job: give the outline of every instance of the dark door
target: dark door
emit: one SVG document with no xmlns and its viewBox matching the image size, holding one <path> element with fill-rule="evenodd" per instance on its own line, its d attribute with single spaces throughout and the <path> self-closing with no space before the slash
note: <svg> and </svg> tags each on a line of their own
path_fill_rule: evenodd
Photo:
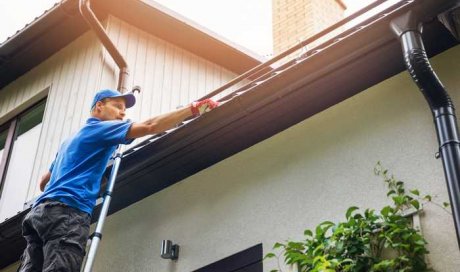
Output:
<svg viewBox="0 0 460 272">
<path fill-rule="evenodd" d="M 199 269 L 193 272 L 263 272 L 263 266 L 262 261 L 263 257 L 262 244 L 257 245 L 252 247 L 215 262 Z"/>
</svg>

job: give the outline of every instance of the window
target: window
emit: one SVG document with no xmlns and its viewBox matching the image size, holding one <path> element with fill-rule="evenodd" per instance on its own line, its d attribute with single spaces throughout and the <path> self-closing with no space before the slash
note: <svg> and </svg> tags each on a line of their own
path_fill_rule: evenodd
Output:
<svg viewBox="0 0 460 272">
<path fill-rule="evenodd" d="M 0 223 L 7 218 L 15 215 L 18 211 L 22 211 L 26 197 L 34 163 L 40 135 L 46 100 L 42 100 L 27 110 L 0 127 Z"/>
<path fill-rule="evenodd" d="M 199 269 L 193 272 L 263 272 L 263 266 L 262 262 L 263 258 L 263 254 L 262 243 L 242 251 L 223 259 Z"/>
</svg>

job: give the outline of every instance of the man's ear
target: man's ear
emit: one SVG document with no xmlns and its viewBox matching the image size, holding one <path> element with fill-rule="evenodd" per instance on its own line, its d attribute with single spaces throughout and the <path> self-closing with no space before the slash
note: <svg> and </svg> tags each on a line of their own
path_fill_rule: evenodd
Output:
<svg viewBox="0 0 460 272">
<path fill-rule="evenodd" d="M 105 104 L 101 101 L 97 101 L 95 106 L 95 110 L 101 111 L 100 107 Z"/>
<path fill-rule="evenodd" d="M 92 108 L 90 112 L 91 115 L 93 116 L 99 112 L 101 110 L 99 109 L 98 111 L 98 107 L 102 106 L 99 104 L 102 102 L 98 101 Z"/>
</svg>

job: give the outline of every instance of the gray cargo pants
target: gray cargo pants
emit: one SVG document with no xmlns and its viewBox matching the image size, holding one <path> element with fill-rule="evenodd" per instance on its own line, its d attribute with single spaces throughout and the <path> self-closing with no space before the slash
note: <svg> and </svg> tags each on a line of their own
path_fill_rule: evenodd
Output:
<svg viewBox="0 0 460 272">
<path fill-rule="evenodd" d="M 21 258 L 21 264 L 18 271 L 23 272 L 41 271 L 46 272 L 55 272 L 60 271 L 76 272 L 80 271 L 81 266 L 85 252 L 86 243 L 89 235 L 90 219 L 90 215 L 57 201 L 46 200 L 30 210 L 23 222 L 22 229 L 23 235 L 27 242 L 27 246 Z"/>
</svg>

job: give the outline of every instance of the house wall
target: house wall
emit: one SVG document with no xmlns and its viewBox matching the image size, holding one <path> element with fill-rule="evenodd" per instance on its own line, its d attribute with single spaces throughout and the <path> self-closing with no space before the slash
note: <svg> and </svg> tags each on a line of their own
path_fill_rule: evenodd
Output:
<svg viewBox="0 0 460 272">
<path fill-rule="evenodd" d="M 118 76 L 118 68 L 92 32 L 88 32 L 38 66 L 0 90 L 0 125 L 7 121 L 48 94 L 47 103 L 37 153 L 34 158 L 32 175 L 29 180 L 21 180 L 27 188 L 25 196 L 18 196 L 26 202 L 34 198 L 39 194 L 38 179 L 48 168 L 56 153 L 61 142 L 79 128 L 89 116 L 90 106 L 94 93 L 101 88 L 116 88 Z M 140 85 L 142 90 L 138 103 L 134 110 L 128 110 L 127 117 L 133 120 L 140 120 L 184 106 L 233 79 L 237 75 L 219 66 L 138 29 L 114 17 L 110 16 L 106 22 L 107 32 L 127 61 L 130 68 L 130 77 L 129 86 Z M 3 215 L 0 221 L 16 213 Z M 2 203 L 3 207 L 9 203 Z"/>
<path fill-rule="evenodd" d="M 107 219 L 104 231 L 104 238 L 99 249 L 94 271 L 191 271 L 259 243 L 263 243 L 265 253 L 269 252 L 276 241 L 283 241 L 288 238 L 301 239 L 304 229 L 313 227 L 325 220 L 343 220 L 346 209 L 350 206 L 379 209 L 388 203 L 385 186 L 381 179 L 373 174 L 374 165 L 379 161 L 400 179 L 405 181 L 408 188 L 417 188 L 422 192 L 435 196 L 435 201 L 441 203 L 448 200 L 441 162 L 433 157 L 438 147 L 431 114 L 427 104 L 407 73 L 403 72 L 260 143 L 118 212 Z M 427 259 L 438 272 L 458 271 L 460 256 L 451 216 L 436 205 L 426 203 L 421 221 L 422 230 L 429 243 L 430 254 Z M 460 79 L 456 73 L 460 68 L 460 45 L 432 59 L 434 68 L 452 95 L 455 104 L 460 103 Z M 181 246 L 179 260 L 174 262 L 160 258 L 160 244 L 162 239 L 170 239 Z M 268 262 L 263 265 L 266 272 L 276 267 L 275 262 Z"/>
</svg>

